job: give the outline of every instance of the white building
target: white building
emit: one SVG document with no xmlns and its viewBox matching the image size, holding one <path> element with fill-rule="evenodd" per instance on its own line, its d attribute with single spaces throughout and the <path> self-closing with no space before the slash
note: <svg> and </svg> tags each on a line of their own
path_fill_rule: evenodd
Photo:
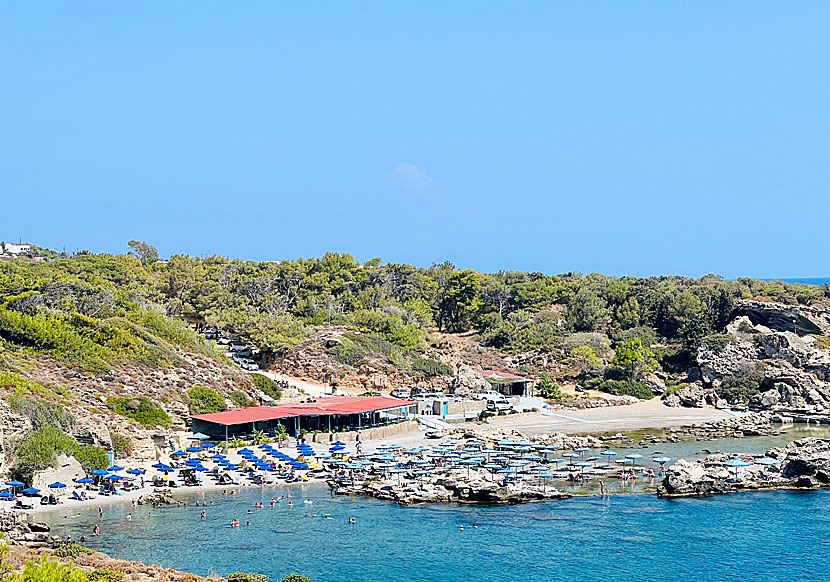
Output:
<svg viewBox="0 0 830 582">
<path fill-rule="evenodd" d="M 26 243 L 0 243 L 5 253 L 13 255 L 16 255 L 29 252 L 31 249 L 31 245 Z"/>
</svg>

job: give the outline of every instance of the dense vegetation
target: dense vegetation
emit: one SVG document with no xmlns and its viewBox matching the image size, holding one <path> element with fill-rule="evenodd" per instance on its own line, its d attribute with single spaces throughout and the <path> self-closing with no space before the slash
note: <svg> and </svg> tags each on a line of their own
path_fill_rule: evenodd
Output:
<svg viewBox="0 0 830 582">
<path fill-rule="evenodd" d="M 76 457 L 86 472 L 107 467 L 108 459 L 106 452 L 103 448 L 91 445 L 83 445 L 67 434 L 59 426 L 52 424 L 47 424 L 27 434 L 21 442 L 15 444 L 14 449 L 15 462 L 11 472 L 14 476 L 24 482 L 30 482 L 34 473 L 52 466 L 57 454 L 62 453 Z"/>
<path fill-rule="evenodd" d="M 160 407 L 154 404 L 148 397 L 111 397 L 107 399 L 107 407 L 113 412 L 120 415 L 134 420 L 146 428 L 153 428 L 160 427 L 169 428 L 171 425 L 171 420 L 168 414 Z"/>
<path fill-rule="evenodd" d="M 369 355 L 380 356 L 395 366 L 426 377 L 453 372 L 422 356 L 434 329 L 450 332 L 474 332 L 481 344 L 509 353 L 550 346 L 562 349 L 585 378 L 599 378 L 606 374 L 614 350 L 636 338 L 645 346 L 661 343 L 643 365 L 620 362 L 612 367 L 624 371 L 626 377 L 605 380 L 634 380 L 646 369 L 659 367 L 671 372 L 684 370 L 705 337 L 716 343 L 737 298 L 763 297 L 787 303 L 809 303 L 830 298 L 830 288 L 741 279 L 732 282 L 712 275 L 696 280 L 682 277 L 622 278 L 574 273 L 551 276 L 510 271 L 488 274 L 459 269 L 447 262 L 424 268 L 373 260 L 360 264 L 351 255 L 330 253 L 315 259 L 260 263 L 216 257 L 201 258 L 178 255 L 162 262 L 152 245 L 131 240 L 131 255 L 80 255 L 45 262 L 9 261 L 0 263 L 0 341 L 51 355 L 55 358 L 100 373 L 112 362 L 128 361 L 163 367 L 178 362 L 176 347 L 212 354 L 212 348 L 185 325 L 220 328 L 225 334 L 252 343 L 266 355 L 285 353 L 307 337 L 311 326 L 334 323 L 351 329 L 330 352 L 341 364 L 356 365 Z M 608 389 L 637 391 L 630 385 L 609 384 Z"/>
<path fill-rule="evenodd" d="M 216 391 L 204 386 L 195 386 L 188 391 L 188 395 L 189 401 L 188 405 L 190 414 L 200 414 L 220 412 L 226 409 L 225 400 Z"/>
</svg>

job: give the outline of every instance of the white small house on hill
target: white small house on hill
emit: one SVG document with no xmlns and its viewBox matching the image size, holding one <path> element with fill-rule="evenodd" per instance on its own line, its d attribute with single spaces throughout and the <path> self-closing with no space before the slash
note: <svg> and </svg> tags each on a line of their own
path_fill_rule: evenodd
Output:
<svg viewBox="0 0 830 582">
<path fill-rule="evenodd" d="M 0 248 L 5 254 L 16 255 L 26 253 L 31 251 L 31 245 L 27 243 L 0 243 Z"/>
</svg>

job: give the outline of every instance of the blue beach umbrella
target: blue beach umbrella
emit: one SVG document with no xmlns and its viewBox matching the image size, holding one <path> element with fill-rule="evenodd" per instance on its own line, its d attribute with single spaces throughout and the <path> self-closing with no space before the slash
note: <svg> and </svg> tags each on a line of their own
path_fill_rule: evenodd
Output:
<svg viewBox="0 0 830 582">
<path fill-rule="evenodd" d="M 91 474 L 95 476 L 106 476 L 108 473 L 108 471 L 103 469 L 97 469 L 91 472 Z"/>
<path fill-rule="evenodd" d="M 755 463 L 768 466 L 778 465 L 782 465 L 782 461 L 768 457 L 763 457 L 756 460 Z"/>
<path fill-rule="evenodd" d="M 137 475 L 141 475 L 145 474 L 145 471 L 140 469 L 130 469 L 126 471 L 128 474 Z"/>
<path fill-rule="evenodd" d="M 0 493 L 0 499 L 9 500 L 15 498 L 14 494 L 8 491 L 3 491 L 1 492 Z"/>
<path fill-rule="evenodd" d="M 112 472 L 117 472 L 123 470 L 124 468 L 120 466 L 116 465 L 111 465 L 107 470 L 107 471 Z"/>
<path fill-rule="evenodd" d="M 54 482 L 56 483 L 49 484 L 48 487 L 52 489 L 66 488 L 66 485 L 60 482 Z"/>
<path fill-rule="evenodd" d="M 31 487 L 22 490 L 21 493 L 25 495 L 36 495 L 40 493 L 40 489 L 39 489 Z"/>
<path fill-rule="evenodd" d="M 13 481 L 7 481 L 5 484 L 12 487 L 21 487 L 25 486 L 25 483 L 15 480 L 11 480 Z"/>
<path fill-rule="evenodd" d="M 171 457 L 174 456 L 185 456 L 188 454 L 182 450 L 178 450 L 171 453 Z"/>
<path fill-rule="evenodd" d="M 724 465 L 731 467 L 735 469 L 735 478 L 738 479 L 738 469 L 741 467 L 746 467 L 751 464 L 739 459 L 732 459 L 725 462 Z"/>
<path fill-rule="evenodd" d="M 199 432 L 192 435 L 192 436 L 188 437 L 189 440 L 206 440 L 210 438 L 209 436 L 203 433 Z"/>
<path fill-rule="evenodd" d="M 201 447 L 190 447 L 185 450 L 189 453 L 198 453 L 202 451 Z"/>
<path fill-rule="evenodd" d="M 104 478 L 107 480 L 114 481 L 118 481 L 122 479 L 123 479 L 123 477 L 119 475 L 111 474 Z"/>
<path fill-rule="evenodd" d="M 201 446 L 202 449 L 211 449 L 215 447 L 216 445 L 212 443 L 206 442 L 208 443 L 202 443 Z"/>
<path fill-rule="evenodd" d="M 83 477 L 85 478 L 78 479 L 77 478 L 76 483 L 83 484 L 90 484 L 94 483 L 94 479 Z"/>
<path fill-rule="evenodd" d="M 347 444 L 339 440 L 332 443 L 331 444 L 335 446 L 344 446 Z"/>
</svg>

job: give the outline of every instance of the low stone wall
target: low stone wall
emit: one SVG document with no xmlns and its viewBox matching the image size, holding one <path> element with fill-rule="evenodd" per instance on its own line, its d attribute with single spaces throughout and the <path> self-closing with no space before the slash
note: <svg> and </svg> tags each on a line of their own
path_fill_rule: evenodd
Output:
<svg viewBox="0 0 830 582">
<path fill-rule="evenodd" d="M 339 440 L 346 442 L 352 442 L 357 440 L 357 436 L 360 436 L 361 441 L 382 439 L 418 430 L 419 426 L 417 422 L 413 420 L 379 427 L 364 429 L 359 431 L 341 432 L 326 432 L 313 434 L 308 432 L 305 436 L 305 440 L 309 442 L 320 443 L 330 443 Z"/>
<path fill-rule="evenodd" d="M 486 407 L 486 401 L 480 401 L 468 400 L 470 401 L 458 402 L 452 402 L 448 403 L 448 414 L 461 414 L 461 413 L 474 411 L 476 412 L 484 410 Z"/>
</svg>

